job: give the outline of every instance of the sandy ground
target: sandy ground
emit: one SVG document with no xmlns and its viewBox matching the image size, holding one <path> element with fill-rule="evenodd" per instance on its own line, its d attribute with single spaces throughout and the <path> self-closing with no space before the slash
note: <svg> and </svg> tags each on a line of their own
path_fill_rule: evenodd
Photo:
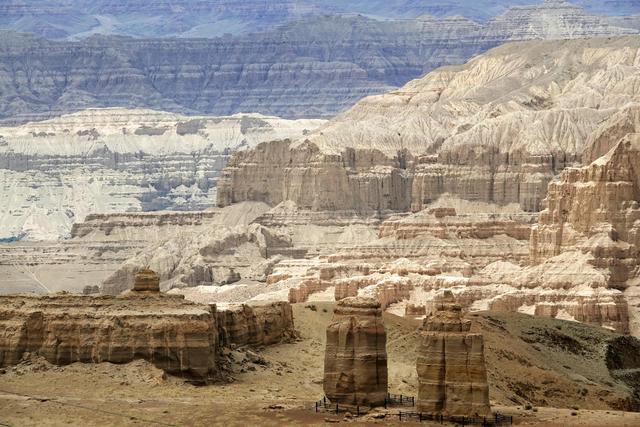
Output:
<svg viewBox="0 0 640 427">
<path fill-rule="evenodd" d="M 371 416 L 357 420 L 314 413 L 314 402 L 322 396 L 322 375 L 325 325 L 330 320 L 332 303 L 313 303 L 294 306 L 296 324 L 302 336 L 299 341 L 267 348 L 257 354 L 267 362 L 253 363 L 243 350 L 228 352 L 234 362 L 234 383 L 197 387 L 166 375 L 146 362 L 139 361 L 126 365 L 101 364 L 97 365 L 75 364 L 63 367 L 50 366 L 44 363 L 31 363 L 8 369 L 0 375 L 0 426 L 154 426 L 244 426 L 325 425 L 329 420 L 356 425 L 419 425 L 413 422 L 399 422 L 396 415 L 375 421 Z M 572 426 L 640 426 L 640 414 L 608 410 L 558 409 L 538 407 L 526 411 L 522 406 L 493 406 L 500 412 L 514 416 L 517 425 Z M 389 347 L 395 348 L 390 353 L 390 392 L 397 393 L 412 389 L 410 364 L 406 362 L 394 363 L 401 353 L 410 354 L 407 332 L 390 321 Z M 397 414 L 398 409 L 390 409 L 390 414 Z"/>
</svg>

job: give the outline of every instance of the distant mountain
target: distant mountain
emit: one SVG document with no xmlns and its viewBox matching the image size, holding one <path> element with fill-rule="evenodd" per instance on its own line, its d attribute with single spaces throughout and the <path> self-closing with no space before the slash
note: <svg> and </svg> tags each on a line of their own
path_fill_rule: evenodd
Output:
<svg viewBox="0 0 640 427">
<path fill-rule="evenodd" d="M 346 16 L 326 15 L 311 16 L 263 32 L 210 39 L 142 39 L 96 35 L 79 41 L 61 42 L 10 32 L 0 33 L 0 122 L 18 122 L 46 118 L 91 107 L 143 107 L 182 113 L 227 115 L 239 112 L 255 112 L 289 118 L 330 116 L 349 107 L 365 96 L 388 91 L 443 65 L 464 63 L 469 58 L 507 41 L 537 39 L 557 39 L 632 34 L 639 33 L 637 21 L 593 15 L 564 2 L 547 2 L 542 6 L 513 8 L 484 24 L 479 24 L 462 17 L 438 18 L 427 16 L 411 19 L 381 21 L 357 15 Z M 168 5 L 178 9 L 180 2 L 157 1 L 157 7 Z M 126 3 L 113 1 L 113 7 Z"/>
<path fill-rule="evenodd" d="M 3 0 L 0 4 L 0 29 L 33 33 L 53 40 L 76 39 L 87 37 L 93 34 L 122 35 L 147 38 L 164 37 L 217 37 L 227 33 L 236 35 L 251 32 L 262 31 L 306 17 L 324 14 L 361 14 L 382 19 L 397 18 L 415 18 L 426 14 L 434 16 L 461 16 L 477 22 L 483 22 L 503 13 L 510 7 L 534 3 L 540 6 L 541 0 L 439 0 L 435 1 L 413 0 L 177 0 Z M 640 0 L 573 0 L 575 4 L 592 13 L 623 16 L 640 14 Z M 563 0 L 545 0 L 549 4 L 563 3 Z"/>
</svg>

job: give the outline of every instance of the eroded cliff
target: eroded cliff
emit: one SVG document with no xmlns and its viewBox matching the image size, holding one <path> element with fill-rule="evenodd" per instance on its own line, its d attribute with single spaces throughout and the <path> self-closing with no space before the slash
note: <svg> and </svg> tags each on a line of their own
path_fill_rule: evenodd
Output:
<svg viewBox="0 0 640 427">
<path fill-rule="evenodd" d="M 640 93 L 636 84 L 640 38 L 624 37 L 507 44 L 478 57 L 463 66 L 441 68 L 393 92 L 365 99 L 306 138 L 261 144 L 254 150 L 235 155 L 222 173 L 218 191 L 218 204 L 222 206 L 245 200 L 257 200 L 272 204 L 290 200 L 307 209 L 322 210 L 340 209 L 418 211 L 447 192 L 468 200 L 502 204 L 517 203 L 526 211 L 539 211 L 548 184 L 564 167 L 580 165 L 586 141 L 597 140 L 600 147 L 613 146 L 615 134 L 602 131 L 603 123 L 621 115 L 628 118 L 640 103 Z"/>
</svg>

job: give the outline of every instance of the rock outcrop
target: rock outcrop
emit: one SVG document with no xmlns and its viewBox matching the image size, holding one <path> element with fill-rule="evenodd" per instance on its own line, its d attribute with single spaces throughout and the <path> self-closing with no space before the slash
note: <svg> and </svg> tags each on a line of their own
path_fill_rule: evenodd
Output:
<svg viewBox="0 0 640 427">
<path fill-rule="evenodd" d="M 533 229 L 531 241 L 531 255 L 533 264 L 537 264 L 568 251 L 588 252 L 592 254 L 594 267 L 606 270 L 612 287 L 620 287 L 629 279 L 639 264 L 640 238 L 640 134 L 632 134 L 621 140 L 609 153 L 583 168 L 565 170 L 558 181 L 549 185 L 548 206 L 540 215 L 539 222 Z"/>
<path fill-rule="evenodd" d="M 587 140 L 604 137 L 600 145 L 614 144 L 599 127 L 608 119 L 640 103 L 640 91 L 635 83 L 638 70 L 636 55 L 640 47 L 640 36 L 556 41 L 541 41 L 506 44 L 474 59 L 462 66 L 440 68 L 390 93 L 366 98 L 307 137 L 298 140 L 264 143 L 252 150 L 235 154 L 222 173 L 218 189 L 218 205 L 223 206 L 245 200 L 258 200 L 273 205 L 288 200 L 305 209 L 319 210 L 396 211 L 419 211 L 444 194 L 452 194 L 467 200 L 502 204 L 518 203 L 526 211 L 535 212 L 541 210 L 548 183 L 566 167 L 579 165 Z"/>
<path fill-rule="evenodd" d="M 607 290 L 617 302 L 613 307 L 607 302 L 592 307 L 593 299 L 583 306 L 581 318 L 589 319 L 596 323 L 604 318 L 608 324 L 623 332 L 636 331 L 638 327 L 637 308 L 629 311 L 626 306 L 637 307 L 638 299 L 637 288 L 640 268 L 640 134 L 630 134 L 624 138 L 605 155 L 584 168 L 565 170 L 558 181 L 550 184 L 547 202 L 548 208 L 541 212 L 538 224 L 533 229 L 531 237 L 531 262 L 535 265 L 534 269 L 548 276 L 547 271 L 557 271 L 567 283 L 572 278 L 563 276 L 578 261 L 582 266 L 581 271 L 593 271 L 591 278 L 583 283 L 593 288 Z"/>
<path fill-rule="evenodd" d="M 384 404 L 387 394 L 387 384 L 388 378 L 387 367 L 386 334 L 382 319 L 382 312 L 378 303 L 374 300 L 363 298 L 347 298 L 337 303 L 332 321 L 327 328 L 327 336 L 324 371 L 324 391 L 328 399 L 333 403 L 374 407 Z"/>
<path fill-rule="evenodd" d="M 0 367 L 18 363 L 24 353 L 34 353 L 45 357 L 50 363 L 63 365 L 75 362 L 90 363 L 110 362 L 115 363 L 127 363 L 139 358 L 145 359 L 169 373 L 205 380 L 216 377 L 218 369 L 216 362 L 218 343 L 215 307 L 201 306 L 186 301 L 179 297 L 160 296 L 141 298 L 135 296 L 118 298 L 108 297 L 89 297 L 65 295 L 39 296 L 0 296 Z"/>
<path fill-rule="evenodd" d="M 246 346 L 261 347 L 280 343 L 295 336 L 291 306 L 287 302 L 217 309 L 215 305 L 200 305 L 185 300 L 183 296 L 162 294 L 149 290 L 157 286 L 158 278 L 152 272 L 142 271 L 137 276 L 135 290 L 119 297 L 104 296 L 96 297 L 56 294 L 45 296 L 0 296 L 0 367 L 17 364 L 26 353 L 38 354 L 54 364 L 64 365 L 76 362 L 87 363 L 109 362 L 119 364 L 144 359 L 170 374 L 189 377 L 202 381 L 219 379 L 222 347 Z"/>
<path fill-rule="evenodd" d="M 292 309 L 290 304 L 286 302 L 278 302 L 270 304 L 249 306 L 244 304 L 237 306 L 231 306 L 217 312 L 217 321 L 221 345 L 250 346 L 261 346 L 275 344 L 293 338 L 295 334 Z"/>
<path fill-rule="evenodd" d="M 160 291 L 160 278 L 154 271 L 147 268 L 144 268 L 136 272 L 132 290 L 133 293 L 153 293 L 158 294 Z"/>
<path fill-rule="evenodd" d="M 489 415 L 491 410 L 489 400 L 489 389 L 484 358 L 484 344 L 482 334 L 470 333 L 471 321 L 463 319 L 460 305 L 456 304 L 453 295 L 450 291 L 445 291 L 444 297 L 438 303 L 435 311 L 429 318 L 425 319 L 421 334 L 422 340 L 418 355 L 417 366 L 419 389 L 417 408 L 420 413 L 458 416 Z"/>
<path fill-rule="evenodd" d="M 140 265 L 148 265 L 159 274 L 161 281 L 161 289 L 165 291 L 175 288 L 198 286 L 202 285 L 217 286 L 236 282 L 243 278 L 262 281 L 266 281 L 266 273 L 272 269 L 271 260 L 283 255 L 294 258 L 304 256 L 304 252 L 293 247 L 289 237 L 257 224 L 229 226 L 212 224 L 210 228 L 202 229 L 197 233 L 183 233 L 164 241 L 157 242 L 128 260 L 107 278 L 101 285 L 101 292 L 111 295 L 116 295 L 126 290 L 126 283 L 130 283 Z"/>
</svg>

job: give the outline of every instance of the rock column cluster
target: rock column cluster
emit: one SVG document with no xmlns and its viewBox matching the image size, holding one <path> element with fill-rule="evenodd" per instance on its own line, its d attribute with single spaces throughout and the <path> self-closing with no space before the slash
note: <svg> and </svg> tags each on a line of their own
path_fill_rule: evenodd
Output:
<svg viewBox="0 0 640 427">
<path fill-rule="evenodd" d="M 444 295 L 435 308 L 434 314 L 425 320 L 422 332 L 422 339 L 417 364 L 419 387 L 417 408 L 420 413 L 457 416 L 490 415 L 490 409 L 487 377 L 484 359 L 484 346 L 482 334 L 470 333 L 471 321 L 462 318 L 461 306 L 455 303 L 453 295 L 450 291 L 445 291 Z"/>
<path fill-rule="evenodd" d="M 327 397 L 333 403 L 374 407 L 383 405 L 386 400 L 388 376 L 387 370 L 386 333 L 382 320 L 382 311 L 379 303 L 372 298 L 352 297 L 338 301 L 333 318 L 327 329 L 327 340 L 325 357 L 324 390 Z"/>
</svg>

